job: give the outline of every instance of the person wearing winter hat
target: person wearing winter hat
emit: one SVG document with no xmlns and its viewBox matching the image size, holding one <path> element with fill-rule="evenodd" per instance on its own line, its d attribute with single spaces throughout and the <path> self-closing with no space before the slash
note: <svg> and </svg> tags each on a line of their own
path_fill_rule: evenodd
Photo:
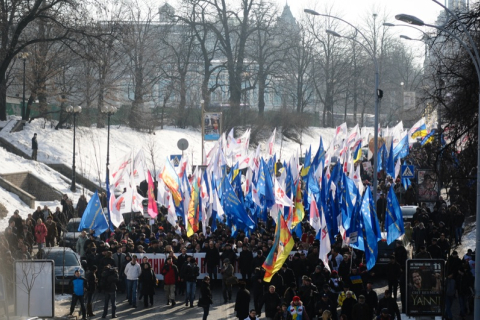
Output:
<svg viewBox="0 0 480 320">
<path fill-rule="evenodd" d="M 290 305 L 288 309 L 289 312 L 295 320 L 309 320 L 309 317 L 307 313 L 299 296 L 294 296 Z"/>
</svg>

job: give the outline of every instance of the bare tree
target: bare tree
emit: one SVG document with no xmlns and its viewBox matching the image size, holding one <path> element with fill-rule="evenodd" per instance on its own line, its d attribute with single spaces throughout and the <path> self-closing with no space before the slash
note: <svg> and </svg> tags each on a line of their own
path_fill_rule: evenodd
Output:
<svg viewBox="0 0 480 320">
<path fill-rule="evenodd" d="M 36 0 L 32 1 L 22 0 L 11 0 L 0 6 L 0 24 L 1 28 L 0 47 L 0 120 L 6 120 L 6 101 L 8 76 L 8 70 L 18 53 L 24 50 L 31 45 L 42 42 L 50 42 L 70 39 L 72 37 L 77 34 L 84 33 L 86 27 L 91 21 L 90 15 L 88 10 L 97 6 L 96 0 L 89 0 L 81 3 L 74 0 Z M 47 21 L 49 25 L 54 26 L 60 31 L 42 38 L 32 30 L 38 30 L 40 20 Z"/>
<path fill-rule="evenodd" d="M 42 273 L 46 266 L 49 262 L 45 261 L 46 262 L 28 263 L 22 263 L 22 266 L 20 270 L 20 276 L 17 275 L 17 281 L 20 277 L 20 282 L 16 281 L 16 289 L 21 291 L 25 293 L 28 297 L 28 316 L 31 316 L 30 310 L 31 304 L 31 295 L 32 291 L 35 287 L 35 282 L 36 284 L 37 279 Z"/>
</svg>

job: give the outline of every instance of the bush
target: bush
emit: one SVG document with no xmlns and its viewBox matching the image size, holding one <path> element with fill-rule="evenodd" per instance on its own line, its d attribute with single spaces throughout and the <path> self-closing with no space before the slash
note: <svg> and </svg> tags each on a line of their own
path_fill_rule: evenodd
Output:
<svg viewBox="0 0 480 320">
<path fill-rule="evenodd" d="M 2 219 L 6 217 L 7 217 L 8 211 L 5 206 L 1 203 L 0 204 L 0 219 Z"/>
</svg>

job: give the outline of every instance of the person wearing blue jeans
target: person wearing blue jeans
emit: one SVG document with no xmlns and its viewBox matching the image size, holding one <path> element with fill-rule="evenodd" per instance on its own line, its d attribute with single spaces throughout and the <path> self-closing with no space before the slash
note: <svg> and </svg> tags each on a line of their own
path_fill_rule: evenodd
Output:
<svg viewBox="0 0 480 320">
<path fill-rule="evenodd" d="M 139 263 L 137 263 L 137 255 L 132 255 L 132 261 L 126 265 L 124 273 L 125 273 L 127 280 L 127 295 L 129 303 L 133 308 L 137 308 L 137 298 L 136 293 L 137 289 L 138 279 L 141 273 L 141 267 Z"/>
<path fill-rule="evenodd" d="M 195 298 L 196 288 L 196 281 L 187 281 L 186 284 L 186 302 L 187 304 L 190 300 L 190 307 L 193 307 L 193 302 Z"/>
<path fill-rule="evenodd" d="M 187 256 L 187 261 L 183 265 L 180 274 L 181 279 L 185 282 L 186 286 L 186 293 L 185 304 L 187 307 L 190 302 L 191 309 L 193 306 L 193 302 L 195 298 L 197 277 L 199 276 L 199 268 L 195 261 L 195 259 L 191 256 Z"/>
<path fill-rule="evenodd" d="M 117 284 L 119 280 L 118 268 L 113 268 L 109 265 L 107 265 L 102 273 L 101 277 L 102 277 L 104 285 L 102 289 L 104 292 L 104 310 L 101 318 L 106 318 L 108 311 L 108 306 L 110 302 L 112 311 L 112 318 L 116 318 L 116 296 Z"/>
</svg>

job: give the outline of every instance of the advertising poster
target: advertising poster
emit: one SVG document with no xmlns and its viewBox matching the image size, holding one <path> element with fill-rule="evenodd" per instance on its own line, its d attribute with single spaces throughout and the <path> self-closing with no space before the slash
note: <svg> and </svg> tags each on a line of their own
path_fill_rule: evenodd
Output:
<svg viewBox="0 0 480 320">
<path fill-rule="evenodd" d="M 409 316 L 441 316 L 444 309 L 444 265 L 445 261 L 440 259 L 408 259 L 406 265 L 406 282 L 407 286 L 406 291 L 407 295 L 406 314 Z"/>
<path fill-rule="evenodd" d="M 215 141 L 219 139 L 221 134 L 221 123 L 222 113 L 204 113 L 204 117 L 203 121 L 204 125 L 204 140 L 207 141 Z"/>
<path fill-rule="evenodd" d="M 435 172 L 431 170 L 427 170 L 417 169 L 417 177 L 418 187 L 417 191 L 418 202 L 432 202 L 437 201 L 438 197 L 437 186 L 437 176 Z"/>
</svg>

